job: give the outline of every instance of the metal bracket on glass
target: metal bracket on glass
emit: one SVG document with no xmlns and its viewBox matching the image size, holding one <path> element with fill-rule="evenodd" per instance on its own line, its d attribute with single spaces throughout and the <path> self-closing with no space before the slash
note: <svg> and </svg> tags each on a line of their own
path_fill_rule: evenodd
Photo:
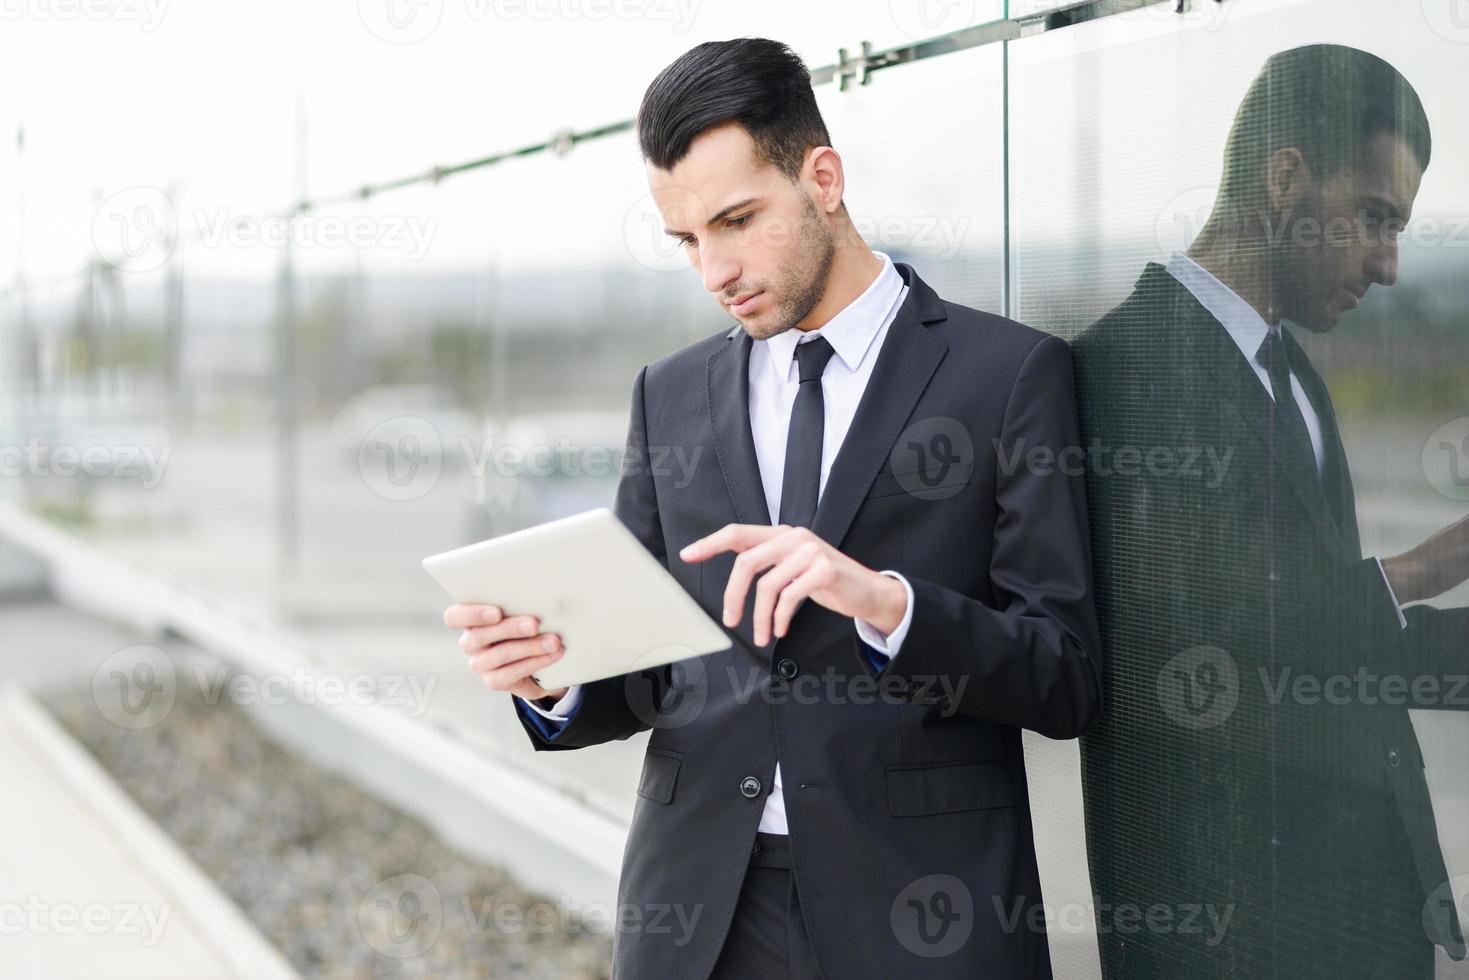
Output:
<svg viewBox="0 0 1469 980">
<path fill-rule="evenodd" d="M 547 144 L 547 148 L 557 157 L 566 157 L 574 147 L 576 140 L 575 133 L 571 128 L 560 130 L 553 134 Z"/>
<path fill-rule="evenodd" d="M 910 60 L 908 49 L 893 49 L 874 55 L 871 42 L 863 40 L 861 44 L 860 53 L 856 59 L 849 58 L 848 48 L 839 48 L 837 65 L 833 66 L 832 73 L 838 84 L 838 91 L 846 91 L 851 80 L 856 77 L 858 85 L 869 85 L 871 72 Z"/>
</svg>

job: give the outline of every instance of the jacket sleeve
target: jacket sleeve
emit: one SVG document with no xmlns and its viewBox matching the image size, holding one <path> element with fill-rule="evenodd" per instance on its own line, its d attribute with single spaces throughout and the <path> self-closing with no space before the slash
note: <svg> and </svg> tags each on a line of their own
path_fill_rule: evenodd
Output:
<svg viewBox="0 0 1469 980">
<path fill-rule="evenodd" d="M 569 750 L 627 738 L 653 727 L 662 698 L 670 683 L 670 666 L 666 666 L 608 678 L 583 685 L 582 699 L 568 721 L 559 724 L 535 717 L 525 705 L 515 704 L 516 714 L 536 750 Z M 650 553 L 666 566 L 666 550 L 662 535 L 652 471 L 648 459 L 645 406 L 644 408 L 646 367 L 640 371 L 633 386 L 630 423 L 613 511 Z"/>
<path fill-rule="evenodd" d="M 1086 506 L 1070 349 L 1060 338 L 1046 337 L 1030 351 L 1015 378 L 1000 434 L 1003 446 L 1027 448 L 1014 458 L 1027 459 L 1030 447 L 1046 447 L 1057 466 L 997 466 L 996 487 L 997 512 L 990 570 L 995 606 L 931 582 L 910 577 L 914 600 L 911 624 L 901 652 L 883 670 L 913 685 L 938 683 L 957 694 L 952 710 L 994 722 L 1028 728 L 1053 738 L 1074 738 L 1088 729 L 1099 712 L 1101 693 L 1100 645 L 1093 602 Z"/>
</svg>

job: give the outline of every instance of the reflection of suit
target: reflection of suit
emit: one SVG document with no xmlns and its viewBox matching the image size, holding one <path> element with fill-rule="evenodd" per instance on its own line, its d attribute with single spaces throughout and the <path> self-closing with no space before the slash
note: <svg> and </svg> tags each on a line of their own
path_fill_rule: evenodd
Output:
<svg viewBox="0 0 1469 980">
<path fill-rule="evenodd" d="M 895 264 L 909 287 L 819 499 L 814 532 L 868 567 L 901 571 L 914 589 L 914 613 L 900 653 L 875 677 L 898 696 L 874 697 L 874 667 L 860 647 L 851 620 L 806 601 L 775 649 L 754 647 L 750 631 L 752 589 L 732 649 L 668 668 L 588 684 L 572 720 L 550 740 L 520 715 L 536 749 L 582 748 L 652 729 L 622 868 L 619 905 L 635 913 L 616 935 L 615 972 L 620 977 L 707 977 L 723 944 L 779 756 L 799 905 L 825 976 L 1049 977 L 1045 930 L 1036 927 L 1040 895 L 1021 746 L 1021 728 L 1072 738 L 1091 723 L 1101 694 L 1081 477 L 998 466 L 994 440 L 1058 450 L 1077 441 L 1069 352 L 1062 341 L 1003 319 L 944 302 L 904 263 Z M 690 565 L 676 559 L 679 548 L 731 522 L 770 524 L 749 422 L 748 371 L 751 338 L 739 330 L 702 341 L 647 367 L 634 385 L 627 469 L 617 492 L 616 513 L 717 621 L 733 554 Z M 691 939 L 646 927 L 659 907 L 698 917 Z M 699 461 L 687 486 L 658 459 L 672 449 Z M 957 692 L 950 712 L 939 687 Z"/>
<path fill-rule="evenodd" d="M 1128 299 L 1078 338 L 1074 345 L 1083 436 L 1090 455 L 1088 482 L 1099 613 L 1109 668 L 1102 720 L 1082 743 L 1089 851 L 1107 977 L 1250 976 L 1415 976 L 1432 967 L 1422 916 L 1428 892 L 1446 879 L 1417 740 L 1406 708 L 1369 702 L 1394 691 L 1371 677 L 1463 674 L 1469 623 L 1466 612 L 1409 608 L 1404 630 L 1376 562 L 1361 556 L 1352 485 L 1329 394 L 1298 344 L 1285 334 L 1291 365 L 1321 422 L 1326 464 L 1319 480 L 1309 455 L 1277 447 L 1270 396 L 1219 322 L 1161 266 L 1151 264 Z M 1173 927 L 1117 928 L 1116 908 L 1170 908 Z M 1196 906 L 1229 918 L 1222 935 L 1179 928 Z M 1436 901 L 1434 933 L 1461 955 L 1456 918 Z M 1223 461 L 1221 476 L 1204 461 Z"/>
</svg>

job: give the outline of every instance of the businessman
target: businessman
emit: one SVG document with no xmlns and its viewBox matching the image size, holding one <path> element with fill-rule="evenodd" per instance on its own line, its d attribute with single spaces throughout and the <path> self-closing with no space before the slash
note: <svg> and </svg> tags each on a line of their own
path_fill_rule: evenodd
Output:
<svg viewBox="0 0 1469 980">
<path fill-rule="evenodd" d="M 1464 954 L 1418 744 L 1407 707 L 1453 707 L 1454 679 L 1469 668 L 1469 613 L 1409 605 L 1442 593 L 1469 576 L 1469 521 L 1453 525 L 1403 556 L 1363 556 L 1347 459 L 1328 388 L 1283 321 L 1319 334 L 1333 330 L 1372 286 L 1391 287 L 1397 279 L 1397 238 L 1409 216 L 1432 149 L 1428 120 L 1413 87 L 1394 67 L 1365 51 L 1313 44 L 1270 57 L 1242 100 L 1227 141 L 1221 185 L 1211 217 L 1187 251 L 1144 270 L 1131 295 L 1074 343 L 1083 432 L 1094 459 L 1088 474 L 1100 622 L 1109 667 L 1103 721 L 1082 742 L 1088 840 L 1104 972 L 1110 978 L 1243 977 L 1432 977 L 1436 943 L 1458 958 Z M 1161 908 L 1173 924 L 1200 912 L 1223 929 L 1120 928 L 1119 910 Z M 1217 469 L 1121 465 L 1125 450 L 1147 460 L 1210 458 Z"/>
<path fill-rule="evenodd" d="M 696 46 L 657 75 L 641 103 L 636 128 L 653 196 L 669 233 L 736 326 L 646 366 L 634 380 L 626 465 L 616 493 L 615 513 L 736 641 L 730 650 L 670 667 L 547 693 L 527 676 L 563 652 L 530 610 L 451 606 L 445 617 L 489 688 L 509 692 L 537 750 L 579 749 L 651 730 L 621 874 L 619 905 L 636 910 L 676 908 L 695 925 L 689 937 L 618 924 L 613 971 L 620 978 L 1050 977 L 1020 731 L 1072 739 L 1093 724 L 1101 695 L 1082 478 L 1048 465 L 1001 465 L 1017 446 L 1057 455 L 1078 445 L 1070 354 L 1063 341 L 998 317 L 943 301 L 910 267 L 866 247 L 846 210 L 843 166 L 817 109 L 807 68 L 784 44 L 748 38 Z M 672 446 L 703 462 L 683 486 L 648 461 Z"/>
</svg>

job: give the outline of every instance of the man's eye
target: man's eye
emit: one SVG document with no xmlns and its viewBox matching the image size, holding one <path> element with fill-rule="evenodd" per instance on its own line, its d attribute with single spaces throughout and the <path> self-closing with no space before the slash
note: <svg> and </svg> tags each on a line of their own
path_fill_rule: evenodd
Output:
<svg viewBox="0 0 1469 980">
<path fill-rule="evenodd" d="M 754 215 L 750 214 L 746 214 L 738 218 L 733 218 L 728 221 L 728 224 L 732 227 L 741 227 L 748 223 Z"/>
<path fill-rule="evenodd" d="M 687 236 L 679 239 L 679 244 L 683 247 L 692 247 L 697 245 L 697 240 L 691 236 Z"/>
</svg>

